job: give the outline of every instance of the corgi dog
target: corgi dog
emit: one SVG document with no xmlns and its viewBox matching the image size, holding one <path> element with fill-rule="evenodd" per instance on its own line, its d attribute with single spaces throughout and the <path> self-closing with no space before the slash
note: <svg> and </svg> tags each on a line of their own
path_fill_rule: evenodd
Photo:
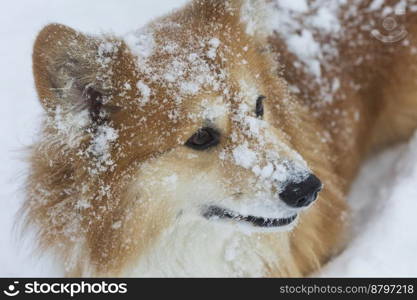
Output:
<svg viewBox="0 0 417 300">
<path fill-rule="evenodd" d="M 314 274 L 346 245 L 350 214 L 345 198 L 362 161 L 369 155 L 388 145 L 407 140 L 417 126 L 417 1 L 388 0 L 382 1 L 365 0 L 343 1 L 317 0 L 194 0 L 184 7 L 123 36 L 85 34 L 60 24 L 47 25 L 39 34 L 34 45 L 33 66 L 35 84 L 45 115 L 39 139 L 30 149 L 26 194 L 21 217 L 26 228 L 35 230 L 39 249 L 54 256 L 58 266 L 66 276 L 239 277 L 299 277 Z"/>
</svg>

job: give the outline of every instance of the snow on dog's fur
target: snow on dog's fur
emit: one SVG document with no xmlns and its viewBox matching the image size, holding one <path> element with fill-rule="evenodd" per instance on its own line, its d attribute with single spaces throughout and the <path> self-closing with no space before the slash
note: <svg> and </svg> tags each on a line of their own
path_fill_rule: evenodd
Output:
<svg viewBox="0 0 417 300">
<path fill-rule="evenodd" d="M 407 10 L 407 37 L 396 43 L 383 43 L 369 34 L 387 8 L 401 5 L 402 1 L 386 1 L 382 5 L 363 0 L 348 5 L 325 5 L 327 0 L 299 1 L 294 6 L 288 1 L 213 1 L 193 1 L 184 8 L 121 38 L 110 36 L 87 36 L 62 25 L 52 24 L 43 29 L 36 40 L 33 57 L 35 81 L 41 103 L 46 111 L 41 140 L 31 148 L 31 167 L 27 182 L 27 197 L 23 210 L 27 227 L 37 228 L 40 249 L 54 253 L 67 275 L 86 276 L 303 276 L 315 271 L 343 246 L 346 225 L 349 219 L 344 198 L 361 161 L 369 152 L 387 144 L 408 138 L 417 125 L 416 76 L 417 51 L 414 6 Z M 314 205 L 292 203 L 284 196 L 290 186 L 296 186 L 294 193 L 311 178 L 321 178 L 323 189 Z M 310 200 L 322 187 L 316 184 Z"/>
</svg>

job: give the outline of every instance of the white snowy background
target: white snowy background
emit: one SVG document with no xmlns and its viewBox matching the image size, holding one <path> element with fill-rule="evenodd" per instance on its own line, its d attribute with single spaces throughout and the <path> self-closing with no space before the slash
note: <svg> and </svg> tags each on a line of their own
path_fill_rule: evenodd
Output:
<svg viewBox="0 0 417 300">
<path fill-rule="evenodd" d="M 34 139 L 38 128 L 42 112 L 36 96 L 31 69 L 31 54 L 33 43 L 38 31 L 45 25 L 52 22 L 59 22 L 88 33 L 108 33 L 123 34 L 141 26 L 154 17 L 168 12 L 172 9 L 181 6 L 186 0 L 28 0 L 2 1 L 0 15 L 0 91 L 1 95 L 0 116 L 0 277 L 43 276 L 58 276 L 43 262 L 39 262 L 31 253 L 30 244 L 21 242 L 14 226 L 15 214 L 22 200 L 22 183 L 25 173 L 24 150 Z M 374 157 L 366 163 L 355 183 L 349 199 L 353 214 L 353 230 L 351 240 L 346 250 L 328 265 L 316 276 L 402 276 L 417 276 L 417 136 L 407 144 L 398 146 Z"/>
</svg>

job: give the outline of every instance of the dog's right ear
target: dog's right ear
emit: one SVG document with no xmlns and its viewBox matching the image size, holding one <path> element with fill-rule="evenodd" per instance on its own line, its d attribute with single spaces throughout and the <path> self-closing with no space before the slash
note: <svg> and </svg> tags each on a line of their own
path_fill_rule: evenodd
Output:
<svg viewBox="0 0 417 300">
<path fill-rule="evenodd" d="M 56 24 L 52 24 L 45 27 L 39 34 L 34 45 L 33 58 L 33 69 L 36 87 L 42 105 L 48 113 L 54 113 L 58 106 L 65 111 L 71 110 L 88 108 L 92 117 L 97 116 L 101 113 L 100 110 L 103 106 L 102 99 L 108 87 L 112 85 L 105 81 L 109 79 L 104 76 L 107 62 L 112 60 L 107 56 L 111 55 L 112 47 L 112 43 L 103 39 L 87 36 L 63 25 Z"/>
</svg>

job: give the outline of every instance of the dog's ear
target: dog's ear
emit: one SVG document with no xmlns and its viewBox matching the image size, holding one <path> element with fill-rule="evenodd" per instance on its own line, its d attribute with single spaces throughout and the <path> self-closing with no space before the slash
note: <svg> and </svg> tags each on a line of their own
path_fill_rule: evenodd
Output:
<svg viewBox="0 0 417 300">
<path fill-rule="evenodd" d="M 33 69 L 36 87 L 42 105 L 48 113 L 54 113 L 58 107 L 65 110 L 81 109 L 89 108 L 91 118 L 97 118 L 103 106 L 103 98 L 111 86 L 109 76 L 106 76 L 106 69 L 110 68 L 113 43 L 111 41 L 84 35 L 68 27 L 57 24 L 52 24 L 45 27 L 39 34 L 34 45 L 33 58 Z"/>
</svg>

